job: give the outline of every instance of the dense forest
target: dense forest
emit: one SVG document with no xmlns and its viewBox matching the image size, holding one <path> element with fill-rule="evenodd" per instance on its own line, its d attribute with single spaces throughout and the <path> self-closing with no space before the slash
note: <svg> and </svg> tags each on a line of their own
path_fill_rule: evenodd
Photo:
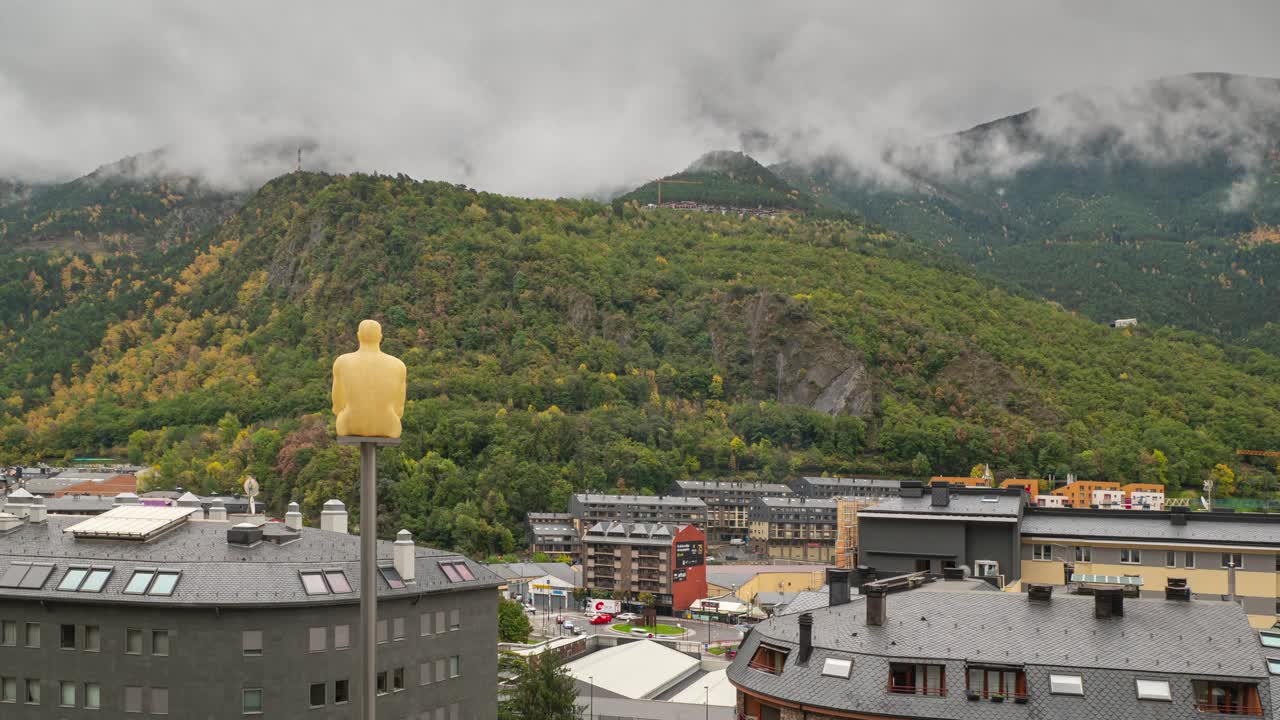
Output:
<svg viewBox="0 0 1280 720">
<path fill-rule="evenodd" d="M 571 492 L 588 489 L 659 493 L 683 477 L 787 478 L 798 473 L 965 473 L 977 462 L 991 463 L 1001 474 L 1157 481 L 1175 488 L 1198 486 L 1215 463 L 1235 461 L 1235 447 L 1280 448 L 1280 357 L 1188 332 L 1157 328 L 1116 331 L 1048 304 L 1005 291 L 961 271 L 940 250 L 853 221 L 787 214 L 769 220 L 641 208 L 640 204 L 521 200 L 402 177 L 294 173 L 268 183 L 215 232 L 119 271 L 100 255 L 30 253 L 27 265 L 48 264 L 48 281 L 25 301 L 74 308 L 105 328 L 95 346 L 69 368 L 60 353 L 26 354 L 25 379 L 7 375 L 0 429 L 0 462 L 111 454 L 156 466 L 150 483 L 208 491 L 233 489 L 246 473 L 258 477 L 274 513 L 295 499 L 312 518 L 330 496 L 357 508 L 353 451 L 335 446 L 328 404 L 329 368 L 335 355 L 355 348 L 354 327 L 365 316 L 383 322 L 386 349 L 410 368 L 404 443 L 380 453 L 384 530 L 407 526 L 422 541 L 485 556 L 518 547 L 524 512 L 563 508 Z M 1274 491 L 1275 474 L 1262 464 L 1241 466 L 1237 494 Z M 12 354 L 34 327 L 5 314 L 3 353 Z M 136 293 L 114 306 L 99 274 L 130 278 Z"/>
<path fill-rule="evenodd" d="M 715 151 L 704 154 L 684 171 L 662 178 L 661 198 L 663 203 L 688 201 L 717 206 L 743 208 L 783 208 L 801 210 L 813 210 L 817 206 L 812 196 L 797 189 L 744 153 L 729 151 Z M 653 181 L 621 196 L 620 200 L 649 204 L 658 202 L 658 181 Z"/>
</svg>

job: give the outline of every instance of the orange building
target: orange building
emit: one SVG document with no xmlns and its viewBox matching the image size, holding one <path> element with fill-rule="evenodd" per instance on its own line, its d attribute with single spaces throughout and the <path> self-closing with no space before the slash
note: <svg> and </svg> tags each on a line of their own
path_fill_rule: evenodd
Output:
<svg viewBox="0 0 1280 720">
<path fill-rule="evenodd" d="M 1039 494 L 1039 480 L 1033 479 L 1025 479 L 1012 478 L 1002 481 L 999 487 L 1003 488 L 1018 487 L 1022 488 L 1033 502 Z"/>
<path fill-rule="evenodd" d="M 1083 481 L 1077 480 L 1067 485 L 1053 490 L 1052 494 L 1066 497 L 1071 506 L 1077 508 L 1089 508 L 1093 502 L 1093 491 L 1103 490 L 1118 491 L 1123 492 L 1126 501 L 1131 500 L 1133 492 L 1146 492 L 1163 494 L 1165 487 L 1157 483 L 1129 483 L 1122 486 L 1118 482 L 1108 481 Z"/>
</svg>

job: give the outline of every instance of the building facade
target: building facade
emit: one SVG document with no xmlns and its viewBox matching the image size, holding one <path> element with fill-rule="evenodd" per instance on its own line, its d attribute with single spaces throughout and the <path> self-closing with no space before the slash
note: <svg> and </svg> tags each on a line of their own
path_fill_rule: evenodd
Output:
<svg viewBox="0 0 1280 720">
<path fill-rule="evenodd" d="M 0 515 L 0 715 L 18 720 L 72 717 L 119 718 L 153 715 L 210 720 L 258 715 L 273 718 L 350 718 L 356 714 L 362 686 L 359 657 L 359 539 L 343 532 L 302 528 L 300 518 L 264 526 L 206 519 L 199 508 L 127 506 L 93 517 Z M 379 717 L 488 720 L 495 716 L 497 577 L 456 554 L 415 547 L 404 532 L 398 542 L 379 544 L 377 651 Z M 326 505 L 327 521 L 339 514 L 345 531 L 345 508 Z"/>
<path fill-rule="evenodd" d="M 970 575 L 989 579 L 999 587 L 1018 582 L 1021 570 L 1019 529 L 1025 503 L 1023 490 L 1017 488 L 1005 489 L 952 487 L 942 484 L 923 489 L 918 483 L 910 483 L 903 487 L 901 496 L 858 511 L 858 563 L 872 568 L 881 576 L 927 571 L 940 576 L 946 568 L 965 567 Z"/>
<path fill-rule="evenodd" d="M 572 516 L 567 513 L 530 513 L 526 516 L 529 533 L 530 548 L 533 553 L 545 553 L 553 559 L 563 556 L 574 562 L 581 561 L 581 544 L 579 532 L 573 521 Z"/>
<path fill-rule="evenodd" d="M 1027 514 L 1021 525 L 1021 575 L 1024 582 L 1063 584 L 1069 574 L 1087 575 L 1140 576 L 1142 596 L 1161 597 L 1171 577 L 1185 580 L 1194 598 L 1223 600 L 1233 597 L 1243 606 L 1253 626 L 1267 629 L 1280 618 L 1280 517 L 1267 514 L 1188 512 L 1186 508 L 1174 508 L 1166 512 L 1138 512 L 1114 510 L 1035 510 Z"/>
<path fill-rule="evenodd" d="M 754 501 L 749 514 L 749 534 L 752 548 L 773 558 L 821 563 L 833 563 L 835 559 L 837 511 L 836 500 L 829 498 L 791 497 L 760 497 Z"/>
<path fill-rule="evenodd" d="M 785 497 L 793 495 L 793 491 L 784 484 L 740 481 L 721 481 L 681 480 L 676 482 L 672 490 L 673 495 L 701 499 L 706 505 L 706 522 L 705 529 L 709 543 L 714 545 L 736 539 L 746 539 L 748 532 L 748 516 L 751 504 L 758 497 Z"/>
<path fill-rule="evenodd" d="M 707 516 L 707 506 L 700 498 L 674 495 L 650 496 L 595 494 L 576 494 L 570 499 L 569 512 L 580 533 L 597 524 L 615 522 L 693 524 L 704 528 Z"/>
<path fill-rule="evenodd" d="M 583 538 L 585 558 L 584 565 L 584 581 L 588 589 L 622 593 L 626 598 L 636 600 L 643 593 L 653 593 L 659 611 L 684 611 L 695 600 L 706 596 L 706 542 L 704 533 L 694 524 L 630 523 L 600 523 L 588 529 Z"/>
</svg>

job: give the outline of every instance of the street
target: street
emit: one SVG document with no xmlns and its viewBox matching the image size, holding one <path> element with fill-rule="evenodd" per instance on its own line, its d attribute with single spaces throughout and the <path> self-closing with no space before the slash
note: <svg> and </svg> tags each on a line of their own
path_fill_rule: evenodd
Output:
<svg viewBox="0 0 1280 720">
<path fill-rule="evenodd" d="M 582 628 L 584 635 L 605 634 L 617 634 L 610 629 L 616 622 L 600 625 L 591 625 L 587 615 L 581 611 L 573 611 L 545 612 L 540 610 L 529 616 L 534 634 L 544 639 L 564 636 L 565 632 L 562 625 L 556 622 L 557 617 L 561 617 L 572 622 L 574 626 Z M 659 616 L 658 623 L 677 625 L 693 631 L 693 635 L 684 635 L 680 640 L 708 643 L 708 624 L 710 627 L 710 638 L 711 642 L 738 640 L 742 634 L 731 625 L 715 622 L 708 623 L 703 621 Z"/>
</svg>

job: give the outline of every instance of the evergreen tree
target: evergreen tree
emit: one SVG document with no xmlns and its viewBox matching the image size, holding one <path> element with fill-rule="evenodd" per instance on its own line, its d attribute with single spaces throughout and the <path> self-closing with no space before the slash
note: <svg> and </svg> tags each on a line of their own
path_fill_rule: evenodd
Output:
<svg viewBox="0 0 1280 720">
<path fill-rule="evenodd" d="M 532 626 L 524 609 L 519 603 L 508 599 L 501 599 L 498 614 L 499 636 L 499 642 L 526 643 L 529 636 L 532 630 Z"/>
<path fill-rule="evenodd" d="M 581 720 L 583 708 L 577 704 L 575 681 L 563 668 L 558 653 L 545 652 L 537 656 L 525 657 L 505 652 L 499 659 L 499 672 L 506 680 L 507 684 L 499 699 L 499 720 Z"/>
</svg>

